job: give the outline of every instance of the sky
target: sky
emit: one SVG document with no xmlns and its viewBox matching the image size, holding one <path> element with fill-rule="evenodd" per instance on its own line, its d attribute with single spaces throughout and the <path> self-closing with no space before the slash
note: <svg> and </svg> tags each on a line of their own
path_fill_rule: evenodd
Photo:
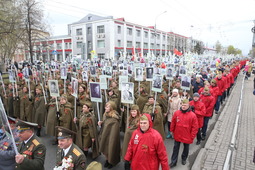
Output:
<svg viewBox="0 0 255 170">
<path fill-rule="evenodd" d="M 77 21 L 81 19 L 90 13 L 101 16 L 113 16 L 113 18 L 120 18 L 124 17 L 126 21 L 145 26 L 153 26 L 156 24 L 157 29 L 168 32 L 172 31 L 179 34 L 199 40 L 202 40 L 206 46 L 212 48 L 218 40 L 223 46 L 233 45 L 236 48 L 241 49 L 244 55 L 248 54 L 251 48 L 253 35 L 250 29 L 254 26 L 255 14 L 254 8 L 255 6 L 255 0 L 183 0 L 45 0 L 43 1 L 45 20 L 51 26 L 50 31 L 52 36 L 63 35 L 67 35 L 67 25 Z"/>
</svg>

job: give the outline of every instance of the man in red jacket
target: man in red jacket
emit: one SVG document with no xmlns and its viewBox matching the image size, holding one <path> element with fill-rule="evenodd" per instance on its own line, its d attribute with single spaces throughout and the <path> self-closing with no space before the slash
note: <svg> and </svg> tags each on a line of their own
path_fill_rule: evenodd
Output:
<svg viewBox="0 0 255 170">
<path fill-rule="evenodd" d="M 203 127 L 204 117 L 206 113 L 206 109 L 204 103 L 200 101 L 199 102 L 200 95 L 198 93 L 194 93 L 193 96 L 193 100 L 189 103 L 191 107 L 193 112 L 196 114 L 198 121 L 198 127 L 197 140 L 196 145 L 199 145 L 200 144 L 202 139 L 201 132 L 201 128 Z"/>
<path fill-rule="evenodd" d="M 159 133 L 158 131 L 153 129 L 153 125 L 150 114 L 144 114 L 140 117 L 140 121 L 139 125 L 141 125 L 134 131 L 130 140 L 126 154 L 124 158 L 125 160 L 125 170 L 129 170 L 130 166 L 129 162 L 132 161 L 131 166 L 132 170 L 158 170 L 159 168 L 159 164 L 161 164 L 162 170 L 169 170 L 167 153 L 162 137 Z"/>
<path fill-rule="evenodd" d="M 222 96 L 225 90 L 225 83 L 226 83 L 224 79 L 222 79 L 222 73 L 220 70 L 218 75 L 217 75 L 215 79 L 217 83 L 217 85 L 219 89 L 219 94 L 216 102 L 215 109 L 215 113 L 218 114 L 220 107 L 221 102 L 222 100 Z"/>
<path fill-rule="evenodd" d="M 210 117 L 212 117 L 214 107 L 214 103 L 215 99 L 210 93 L 210 89 L 206 87 L 202 93 L 201 93 L 200 97 L 200 101 L 204 103 L 206 110 L 205 116 L 204 119 L 204 123 L 202 129 L 202 140 L 204 140 L 206 136 L 206 132 L 207 130 L 208 124 Z"/>
<path fill-rule="evenodd" d="M 197 134 L 198 130 L 198 121 L 196 116 L 194 112 L 191 111 L 191 108 L 189 104 L 189 100 L 185 98 L 182 102 L 182 105 L 180 109 L 175 112 L 172 118 L 170 130 L 173 134 L 174 138 L 174 142 L 173 155 L 172 153 L 170 168 L 175 167 L 177 163 L 180 145 L 180 143 L 183 143 L 184 147 L 182 154 L 182 164 L 184 165 L 186 164 L 186 160 L 188 156 L 189 152 L 189 144 L 193 143 L 193 141 Z"/>
</svg>

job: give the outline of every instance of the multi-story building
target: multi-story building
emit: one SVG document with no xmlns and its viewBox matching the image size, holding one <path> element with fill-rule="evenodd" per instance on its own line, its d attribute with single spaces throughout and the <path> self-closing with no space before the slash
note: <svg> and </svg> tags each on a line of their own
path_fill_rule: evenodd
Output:
<svg viewBox="0 0 255 170">
<path fill-rule="evenodd" d="M 183 36 L 172 32 L 166 32 L 159 30 L 157 30 L 153 27 L 148 27 L 126 22 L 124 18 L 113 19 L 113 16 L 107 17 L 103 17 L 95 15 L 89 14 L 83 18 L 79 21 L 68 25 L 68 32 L 72 39 L 73 49 L 73 55 L 81 55 L 86 58 L 90 58 L 92 51 L 96 53 L 98 57 L 103 58 L 107 58 L 116 59 L 121 55 L 130 55 L 134 52 L 140 56 L 148 55 L 146 54 L 151 53 L 157 55 L 165 55 L 171 52 L 175 47 L 180 51 L 184 52 L 188 50 L 188 46 L 187 43 L 188 37 Z"/>
<path fill-rule="evenodd" d="M 117 59 L 121 56 L 131 55 L 135 53 L 140 56 L 145 56 L 149 54 L 153 54 L 157 56 L 164 56 L 172 53 L 175 47 L 179 51 L 183 52 L 192 51 L 197 43 L 203 44 L 202 42 L 173 32 L 167 32 L 156 29 L 152 26 L 144 26 L 130 22 L 126 22 L 124 18 L 119 18 L 115 19 L 111 16 L 105 17 L 89 14 L 77 22 L 68 25 L 68 35 L 63 36 L 51 37 L 46 40 L 42 40 L 36 43 L 35 50 L 38 56 L 42 56 L 44 60 L 47 59 L 55 59 L 59 61 L 64 61 L 71 56 L 80 56 L 85 59 L 86 58 L 90 59 L 92 54 L 100 58 L 104 58 Z"/>
</svg>

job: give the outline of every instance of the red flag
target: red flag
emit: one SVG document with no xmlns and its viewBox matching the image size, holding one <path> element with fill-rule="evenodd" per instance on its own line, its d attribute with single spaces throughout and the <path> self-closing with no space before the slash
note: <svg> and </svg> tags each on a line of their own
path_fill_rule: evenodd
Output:
<svg viewBox="0 0 255 170">
<path fill-rule="evenodd" d="M 175 48 L 174 49 L 174 54 L 176 54 L 178 56 L 184 55 Z"/>
</svg>

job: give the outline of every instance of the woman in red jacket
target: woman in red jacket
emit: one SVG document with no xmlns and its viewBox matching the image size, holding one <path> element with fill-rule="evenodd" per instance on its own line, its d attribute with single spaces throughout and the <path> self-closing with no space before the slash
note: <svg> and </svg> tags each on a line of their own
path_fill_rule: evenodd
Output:
<svg viewBox="0 0 255 170">
<path fill-rule="evenodd" d="M 206 132 L 207 130 L 208 124 L 210 117 L 212 117 L 214 107 L 214 103 L 215 99 L 210 93 L 210 89 L 208 88 L 204 88 L 204 90 L 200 96 L 200 101 L 203 102 L 206 108 L 206 113 L 204 119 L 204 123 L 202 129 L 202 140 L 204 140 L 206 136 Z"/>
<path fill-rule="evenodd" d="M 190 101 L 190 105 L 192 109 L 192 111 L 196 114 L 198 121 L 198 127 L 197 140 L 196 145 L 199 145 L 201 142 L 202 137 L 201 136 L 201 129 L 203 126 L 204 121 L 204 117 L 206 113 L 206 109 L 204 103 L 200 101 L 199 102 L 200 95 L 198 93 L 194 93 L 193 95 L 193 99 L 194 100 Z"/>
</svg>

